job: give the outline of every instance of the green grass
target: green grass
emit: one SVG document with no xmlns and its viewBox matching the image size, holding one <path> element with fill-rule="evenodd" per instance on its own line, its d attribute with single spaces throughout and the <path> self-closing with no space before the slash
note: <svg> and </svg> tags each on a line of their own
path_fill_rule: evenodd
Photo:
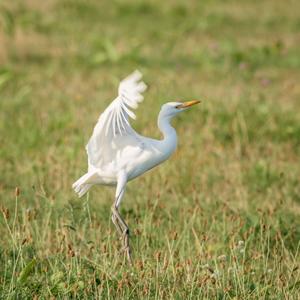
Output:
<svg viewBox="0 0 300 300">
<path fill-rule="evenodd" d="M 300 88 L 299 2 L 274 0 L 258 1 L 142 1 L 50 0 L 6 1 L 0 3 L 0 197 L 0 299 L 9 299 L 298 299 L 300 292 L 300 261 L 299 257 L 300 235 Z M 115 96 L 119 80 L 137 68 L 141 70 L 149 87 L 145 100 L 137 112 L 138 120 L 132 124 L 141 134 L 160 138 L 155 119 L 163 102 L 181 99 L 202 99 L 202 104 L 173 120 L 179 136 L 178 151 L 169 161 L 129 184 L 121 210 L 131 228 L 134 264 L 131 268 L 119 251 L 121 246 L 110 218 L 110 210 L 115 190 L 96 186 L 84 199 L 77 199 L 70 185 L 85 172 L 87 165 L 84 146 L 100 113 Z"/>
</svg>

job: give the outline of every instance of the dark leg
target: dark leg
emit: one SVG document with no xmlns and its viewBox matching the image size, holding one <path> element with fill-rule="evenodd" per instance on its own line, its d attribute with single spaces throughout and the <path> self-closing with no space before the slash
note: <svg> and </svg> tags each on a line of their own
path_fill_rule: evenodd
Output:
<svg viewBox="0 0 300 300">
<path fill-rule="evenodd" d="M 114 205 L 113 204 L 112 211 L 112 219 L 116 220 L 115 221 L 114 225 L 115 224 L 119 233 L 122 235 L 123 241 L 123 249 L 125 252 L 128 260 L 131 265 L 132 263 L 131 252 L 129 242 L 129 230 L 128 226 L 124 220 L 121 216 L 119 212 L 117 207 Z"/>
<path fill-rule="evenodd" d="M 111 216 L 112 221 L 116 228 L 119 235 L 120 236 L 122 237 L 123 234 L 122 229 L 117 220 L 115 215 L 112 213 L 112 218 Z"/>
<path fill-rule="evenodd" d="M 129 230 L 128 226 L 124 220 L 121 216 L 118 209 L 124 194 L 127 181 L 127 177 L 125 171 L 121 171 L 118 176 L 118 179 L 116 191 L 116 196 L 114 205 L 112 207 L 112 220 L 117 229 L 118 233 L 121 235 L 123 242 L 123 249 L 125 252 L 130 265 L 132 264 L 131 253 L 129 243 Z"/>
</svg>

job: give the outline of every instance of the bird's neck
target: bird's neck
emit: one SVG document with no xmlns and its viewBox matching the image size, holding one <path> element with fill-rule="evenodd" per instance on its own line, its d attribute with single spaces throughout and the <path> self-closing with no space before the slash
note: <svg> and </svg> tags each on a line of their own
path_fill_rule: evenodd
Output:
<svg viewBox="0 0 300 300">
<path fill-rule="evenodd" d="M 160 112 L 158 119 L 158 126 L 163 135 L 163 140 L 161 140 L 161 145 L 164 151 L 168 152 L 170 154 L 176 149 L 177 143 L 177 135 L 175 130 L 171 125 L 171 121 L 172 117 L 166 116 L 161 113 Z"/>
</svg>

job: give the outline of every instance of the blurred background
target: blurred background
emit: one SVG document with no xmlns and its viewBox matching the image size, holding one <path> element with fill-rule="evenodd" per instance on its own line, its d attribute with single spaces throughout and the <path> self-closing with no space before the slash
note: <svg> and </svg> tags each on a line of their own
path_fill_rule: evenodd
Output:
<svg viewBox="0 0 300 300">
<path fill-rule="evenodd" d="M 156 200 L 162 209 L 156 212 L 161 237 L 151 234 L 157 249 L 165 249 L 165 243 L 160 238 L 173 230 L 182 235 L 188 210 L 199 209 L 199 216 L 194 225 L 196 232 L 209 230 L 211 239 L 205 253 L 211 255 L 219 253 L 232 238 L 240 238 L 252 227 L 268 224 L 268 237 L 279 233 L 285 245 L 285 258 L 296 255 L 299 244 L 300 180 L 300 26 L 300 2 L 291 0 L 239 1 L 235 0 L 221 1 L 166 1 L 26 0 L 6 1 L 0 2 L 0 202 L 2 210 L 15 208 L 14 189 L 20 187 L 20 214 L 30 211 L 36 211 L 36 224 L 48 231 L 46 239 L 31 239 L 32 252 L 25 253 L 23 258 L 55 253 L 55 230 L 60 230 L 65 223 L 74 226 L 83 223 L 86 217 L 83 200 L 77 200 L 70 186 L 87 168 L 86 156 L 84 147 L 100 114 L 115 97 L 119 81 L 137 68 L 141 71 L 149 88 L 139 109 L 133 126 L 143 135 L 160 138 L 156 120 L 161 105 L 167 101 L 200 99 L 203 103 L 173 121 L 179 136 L 178 150 L 170 161 L 130 184 L 124 202 L 123 212 L 135 229 L 146 232 L 139 242 L 134 242 L 136 249 L 144 245 L 151 256 L 152 247 L 146 247 L 148 225 L 135 220 L 143 220 Z M 113 192 L 110 188 L 94 188 L 89 197 L 91 220 L 98 224 L 94 229 L 95 242 L 100 244 L 108 241 L 97 240 L 97 229 L 106 237 Z M 179 255 L 188 256 L 193 252 L 194 236 L 190 234 L 184 245 L 178 244 Z M 236 233 L 233 229 L 235 217 L 240 218 L 243 225 Z M 38 232 L 30 227 L 27 234 L 33 236 Z M 2 225 L 3 235 L 9 235 Z M 255 235 L 252 243 L 255 249 Z M 10 247 L 3 244 L 3 250 Z"/>
<path fill-rule="evenodd" d="M 145 75 L 145 80 L 150 87 L 144 103 L 140 108 L 135 127 L 144 134 L 160 137 L 156 127 L 156 117 L 162 104 L 170 100 L 195 98 L 203 100 L 201 108 L 183 116 L 185 120 L 175 121 L 181 137 L 179 152 L 192 152 L 191 157 L 197 156 L 200 170 L 206 167 L 208 159 L 225 161 L 232 157 L 237 164 L 240 159 L 253 160 L 253 172 L 272 172 L 273 167 L 278 173 L 288 170 L 290 174 L 297 171 L 300 129 L 299 117 L 300 71 L 299 31 L 300 27 L 297 1 L 291 1 L 287 4 L 280 1 L 190 1 L 186 3 L 179 1 L 113 1 L 42 1 L 1 1 L 0 63 L 1 121 L 1 195 L 17 186 L 22 186 L 24 191 L 37 183 L 53 194 L 69 187 L 72 180 L 82 172 L 85 165 L 84 146 L 99 115 L 116 95 L 119 80 L 135 69 L 140 69 Z M 220 170 L 213 169 L 220 175 Z"/>
</svg>

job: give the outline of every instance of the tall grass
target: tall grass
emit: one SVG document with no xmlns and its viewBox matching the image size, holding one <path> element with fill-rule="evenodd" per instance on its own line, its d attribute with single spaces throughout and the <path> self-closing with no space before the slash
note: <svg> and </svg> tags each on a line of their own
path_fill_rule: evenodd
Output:
<svg viewBox="0 0 300 300">
<path fill-rule="evenodd" d="M 299 217 L 300 185 L 299 153 L 300 137 L 299 82 L 300 78 L 298 1 L 189 1 L 146 2 L 126 1 L 37 1 L 6 1 L 0 4 L 0 208 L 0 299 L 46 298 L 111 299 L 298 299 L 300 291 L 299 253 L 300 227 Z M 134 264 L 129 267 L 121 250 L 121 244 L 109 217 L 114 191 L 105 187 L 95 187 L 84 199 L 77 199 L 70 186 L 86 170 L 86 156 L 84 146 L 100 113 L 115 96 L 119 79 L 138 68 L 143 72 L 149 88 L 144 102 L 137 112 L 138 120 L 132 124 L 141 134 L 160 138 L 155 119 L 162 103 L 180 99 L 202 99 L 202 104 L 173 121 L 179 136 L 178 150 L 171 160 L 129 184 L 121 210 L 131 229 Z"/>
</svg>

